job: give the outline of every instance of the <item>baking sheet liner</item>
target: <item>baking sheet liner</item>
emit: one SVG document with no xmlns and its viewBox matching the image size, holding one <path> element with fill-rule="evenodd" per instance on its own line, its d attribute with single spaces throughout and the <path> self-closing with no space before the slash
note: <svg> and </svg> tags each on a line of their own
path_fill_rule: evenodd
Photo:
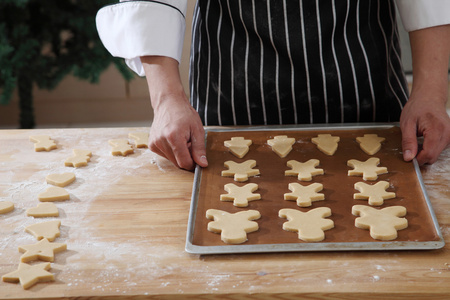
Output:
<svg viewBox="0 0 450 300">
<path fill-rule="evenodd" d="M 207 129 L 206 147 L 209 164 L 207 168 L 197 168 L 194 181 L 186 244 L 186 251 L 190 253 L 203 254 L 274 252 L 309 251 L 378 250 L 404 250 L 437 249 L 444 246 L 444 241 L 426 192 L 417 162 L 404 162 L 401 153 L 401 133 L 398 126 L 376 124 L 360 126 L 345 125 L 330 127 L 315 126 L 313 127 L 285 126 Z M 362 151 L 356 141 L 356 137 L 374 133 L 386 138 L 380 151 L 372 156 L 380 159 L 380 166 L 388 167 L 388 174 L 379 175 L 377 180 L 366 183 L 373 184 L 381 180 L 389 181 L 390 185 L 387 191 L 396 193 L 396 198 L 387 200 L 379 208 L 398 205 L 405 206 L 407 210 L 408 229 L 398 231 L 398 238 L 392 241 L 382 241 L 371 239 L 369 231 L 354 227 L 355 216 L 351 214 L 352 206 L 357 204 L 368 205 L 367 200 L 353 200 L 353 194 L 359 192 L 353 188 L 356 182 L 363 181 L 362 177 L 347 176 L 347 171 L 353 168 L 347 166 L 347 160 L 354 159 L 364 161 L 371 157 Z M 245 243 L 237 245 L 225 244 L 220 238 L 220 234 L 209 232 L 207 226 L 206 210 L 211 208 L 218 209 L 233 213 L 244 210 L 258 210 L 262 217 L 258 220 L 259 230 L 247 235 L 248 239 Z M 320 160 L 319 168 L 324 169 L 325 174 L 316 176 L 308 184 L 316 182 L 323 184 L 324 201 L 313 202 L 312 207 L 302 208 L 297 206 L 296 201 L 284 201 L 284 193 L 289 193 L 288 184 L 292 182 L 299 182 L 296 176 L 284 176 L 284 171 L 290 169 L 285 163 L 289 160 L 306 161 L 313 158 Z M 328 218 L 334 221 L 335 228 L 325 231 L 325 239 L 321 242 L 306 242 L 299 240 L 297 233 L 283 230 L 281 225 L 288 220 L 278 217 L 278 211 L 283 208 L 291 208 L 306 211 L 319 207 L 331 207 L 332 215 Z M 220 195 L 228 193 L 223 188 L 228 182 L 241 186 L 248 183 L 257 183 L 259 188 L 255 193 L 261 194 L 261 200 L 249 202 L 249 206 L 244 208 L 235 207 L 232 202 L 220 202 Z M 221 177 L 221 171 L 226 169 L 223 164 L 229 160 L 240 162 L 250 159 L 256 160 L 260 174 L 243 183 L 235 182 L 232 177 Z M 333 156 L 324 155 L 310 139 L 325 132 L 340 137 L 338 149 Z M 285 158 L 281 158 L 273 151 L 266 141 L 278 135 L 285 135 L 296 139 L 293 149 Z M 224 146 L 223 142 L 237 136 L 252 140 L 249 153 L 241 159 L 236 157 Z"/>
</svg>

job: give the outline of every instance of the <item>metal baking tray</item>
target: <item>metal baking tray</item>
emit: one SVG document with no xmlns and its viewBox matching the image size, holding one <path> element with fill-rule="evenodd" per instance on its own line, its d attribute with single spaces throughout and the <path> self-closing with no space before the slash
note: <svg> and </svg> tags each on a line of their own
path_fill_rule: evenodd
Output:
<svg viewBox="0 0 450 300">
<path fill-rule="evenodd" d="M 309 125 L 206 128 L 206 141 L 209 166 L 203 169 L 197 166 L 193 186 L 185 250 L 194 254 L 214 254 L 322 251 L 395 250 L 421 250 L 438 249 L 444 247 L 444 240 L 424 185 L 418 164 L 415 160 L 411 163 L 404 162 L 401 157 L 401 133 L 397 124 L 376 124 Z M 386 138 L 382 148 L 375 156 L 380 158 L 382 166 L 388 167 L 389 174 L 380 176 L 377 180 L 387 180 L 397 194 L 397 198 L 385 201 L 383 206 L 400 205 L 407 207 L 408 228 L 397 232 L 400 237 L 391 241 L 382 241 L 371 239 L 369 231 L 354 227 L 354 219 L 350 207 L 356 204 L 368 205 L 366 201 L 353 199 L 353 193 L 357 192 L 353 187 L 354 182 L 363 181 L 361 177 L 345 176 L 348 169 L 346 162 L 349 158 L 364 160 L 371 157 L 361 151 L 354 138 L 366 133 L 375 133 Z M 287 220 L 276 217 L 279 207 L 300 209 L 294 201 L 283 201 L 282 196 L 282 189 L 276 185 L 284 187 L 284 193 L 289 192 L 286 182 L 297 182 L 296 178 L 283 176 L 267 178 L 265 170 L 274 170 L 274 166 L 263 166 L 268 162 L 278 162 L 286 171 L 285 161 L 292 159 L 304 160 L 315 157 L 321 161 L 321 166 L 325 171 L 325 176 L 317 176 L 316 182 L 322 182 L 324 186 L 325 201 L 316 201 L 309 209 L 324 206 L 331 207 L 335 228 L 325 231 L 325 239 L 321 242 L 305 242 L 298 239 L 297 233 L 284 231 L 281 226 Z M 226 193 L 223 189 L 223 182 L 234 182 L 232 178 L 220 177 L 220 171 L 225 169 L 223 163 L 227 160 L 242 161 L 255 158 L 251 154 L 261 155 L 257 161 L 257 166 L 261 171 L 261 175 L 244 183 L 267 180 L 269 188 L 261 188 L 262 200 L 250 202 L 247 208 L 237 208 L 230 202 L 221 202 L 218 195 Z M 205 212 L 208 208 L 222 209 L 231 212 L 250 209 L 255 209 L 261 212 L 262 218 L 258 220 L 259 230 L 248 234 L 248 241 L 238 245 L 230 245 L 222 242 L 219 234 L 207 231 L 207 224 L 210 220 L 206 219 Z M 309 140 L 319 133 L 328 133 L 341 137 L 338 150 L 334 156 L 327 156 L 319 151 Z M 279 158 L 265 142 L 268 138 L 286 133 L 289 137 L 295 137 L 297 142 L 288 156 L 283 159 Z M 223 142 L 233 136 L 242 136 L 253 141 L 248 154 L 242 159 L 238 159 L 223 146 Z M 281 200 L 270 194 L 273 186 L 281 196 Z M 341 165 L 337 167 L 331 167 L 336 163 Z M 345 189 L 345 194 L 340 194 Z"/>
</svg>

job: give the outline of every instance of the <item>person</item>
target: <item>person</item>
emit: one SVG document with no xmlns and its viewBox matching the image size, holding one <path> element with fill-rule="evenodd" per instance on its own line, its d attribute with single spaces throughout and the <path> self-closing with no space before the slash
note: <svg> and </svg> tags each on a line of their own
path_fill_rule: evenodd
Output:
<svg viewBox="0 0 450 300">
<path fill-rule="evenodd" d="M 96 20 L 100 38 L 112 55 L 125 58 L 127 65 L 138 74 L 147 78 L 154 118 L 150 131 L 150 149 L 180 167 L 191 171 L 197 164 L 203 167 L 207 166 L 203 126 L 292 124 L 321 123 L 401 122 L 403 159 L 410 162 L 415 156 L 420 165 L 434 163 L 440 154 L 450 143 L 450 119 L 445 108 L 448 95 L 448 68 L 450 52 L 450 0 L 407 0 L 337 1 L 312 1 L 198 0 L 194 10 L 190 68 L 190 98 L 186 96 L 182 86 L 178 66 L 181 59 L 187 1 L 161 0 L 157 1 L 126 1 L 99 9 Z M 405 27 L 409 32 L 413 63 L 413 85 L 410 95 L 401 63 L 396 18 L 395 3 Z M 423 135 L 423 143 L 420 148 L 417 139 Z"/>
</svg>

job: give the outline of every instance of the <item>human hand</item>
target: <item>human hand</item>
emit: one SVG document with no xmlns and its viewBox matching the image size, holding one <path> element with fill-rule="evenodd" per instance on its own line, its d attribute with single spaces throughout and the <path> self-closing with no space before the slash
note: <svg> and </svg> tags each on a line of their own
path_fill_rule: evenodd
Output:
<svg viewBox="0 0 450 300">
<path fill-rule="evenodd" d="M 444 101 L 439 101 L 435 102 L 426 100 L 425 95 L 418 95 L 413 93 L 404 108 L 401 115 L 400 121 L 400 125 L 402 132 L 402 139 L 403 157 L 405 161 L 410 161 L 415 157 L 420 165 L 435 163 L 440 154 L 450 143 L 450 118 L 446 111 Z M 421 150 L 419 147 L 417 137 L 423 136 L 423 142 Z"/>
<path fill-rule="evenodd" d="M 155 111 L 154 119 L 150 131 L 149 146 L 152 151 L 166 158 L 180 168 L 188 170 L 193 170 L 197 164 L 204 168 L 208 165 L 206 157 L 204 130 L 199 115 L 192 107 L 187 100 L 182 101 L 171 99 L 164 99 Z"/>
</svg>

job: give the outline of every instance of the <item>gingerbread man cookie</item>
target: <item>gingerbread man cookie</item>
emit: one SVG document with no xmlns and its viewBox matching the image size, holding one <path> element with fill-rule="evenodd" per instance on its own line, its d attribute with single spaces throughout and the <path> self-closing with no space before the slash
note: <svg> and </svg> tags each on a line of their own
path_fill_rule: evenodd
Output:
<svg viewBox="0 0 450 300">
<path fill-rule="evenodd" d="M 29 137 L 31 141 L 35 143 L 34 145 L 35 149 L 36 152 L 45 151 L 50 151 L 57 148 L 57 147 L 54 141 L 47 135 L 34 135 L 36 136 L 31 136 Z"/>
<path fill-rule="evenodd" d="M 69 166 L 77 168 L 79 167 L 86 166 L 88 162 L 89 162 L 92 155 L 91 151 L 87 150 L 77 149 L 73 149 L 73 156 L 68 158 L 65 162 L 65 166 Z"/>
<path fill-rule="evenodd" d="M 267 143 L 271 146 L 273 151 L 279 155 L 282 158 L 286 157 L 290 152 L 292 150 L 292 146 L 295 142 L 295 138 L 289 138 L 285 135 L 279 135 L 281 136 L 276 136 L 272 139 L 268 140 Z"/>
<path fill-rule="evenodd" d="M 338 142 L 340 141 L 340 137 L 333 136 L 330 134 L 318 134 L 318 137 L 313 138 L 311 139 L 312 143 L 316 144 L 319 150 L 327 155 L 333 155 L 336 151 L 338 147 Z"/>
<path fill-rule="evenodd" d="M 254 183 L 250 183 L 240 187 L 232 183 L 224 185 L 224 189 L 229 193 L 220 195 L 220 201 L 233 201 L 233 205 L 239 207 L 247 207 L 249 201 L 252 201 L 261 199 L 261 195 L 252 193 L 258 189 L 258 185 Z"/>
<path fill-rule="evenodd" d="M 121 155 L 122 156 L 126 156 L 130 154 L 134 153 L 134 151 L 133 149 L 126 139 L 111 139 L 113 140 L 109 140 L 109 144 L 113 147 L 111 151 L 112 155 L 117 156 Z"/>
<path fill-rule="evenodd" d="M 364 180 L 376 180 L 380 174 L 384 174 L 388 173 L 387 167 L 378 167 L 380 160 L 379 158 L 372 157 L 364 162 L 354 159 L 347 161 L 347 165 L 355 169 L 348 171 L 348 176 L 362 176 Z"/>
<path fill-rule="evenodd" d="M 289 231 L 298 232 L 298 238 L 307 242 L 317 242 L 322 241 L 325 237 L 324 231 L 334 227 L 334 222 L 329 219 L 323 219 L 326 217 L 331 216 L 331 209 L 327 207 L 320 207 L 311 210 L 305 213 L 301 211 L 293 209 L 281 209 L 279 212 L 279 217 L 288 219 L 288 222 L 283 223 L 283 230 Z"/>
<path fill-rule="evenodd" d="M 370 155 L 373 155 L 377 153 L 381 148 L 381 144 L 385 139 L 384 137 L 380 137 L 379 138 L 377 134 L 364 134 L 364 136 L 362 137 L 357 137 L 356 140 L 360 145 L 360 148 L 366 153 Z"/>
<path fill-rule="evenodd" d="M 9 282 L 14 283 L 18 282 L 22 285 L 23 289 L 27 289 L 39 282 L 54 281 L 54 275 L 47 271 L 51 268 L 51 264 L 47 262 L 48 263 L 42 263 L 34 265 L 29 265 L 25 263 L 19 263 L 18 270 L 9 273 L 2 276 L 2 280 L 5 282 Z"/>
<path fill-rule="evenodd" d="M 355 226 L 358 228 L 370 230 L 370 235 L 373 239 L 382 240 L 392 240 L 396 239 L 398 235 L 397 231 L 408 227 L 408 223 L 407 219 L 401 217 L 405 216 L 407 212 L 405 207 L 401 206 L 395 206 L 378 209 L 369 206 L 359 205 L 352 206 L 352 214 L 359 217 L 355 219 Z"/>
<path fill-rule="evenodd" d="M 291 170 L 286 170 L 285 172 L 285 176 L 298 176 L 298 180 L 305 181 L 310 181 L 312 180 L 312 176 L 320 175 L 324 174 L 324 173 L 323 169 L 316 168 L 320 163 L 320 161 L 316 159 L 311 159 L 303 163 L 293 160 L 291 160 L 287 162 L 287 166 L 291 168 Z"/>
<path fill-rule="evenodd" d="M 370 185 L 363 182 L 359 182 L 355 183 L 354 188 L 361 193 L 354 193 L 354 199 L 367 199 L 369 205 L 375 206 L 379 206 L 384 204 L 384 200 L 395 198 L 396 194 L 393 192 L 386 192 L 386 189 L 389 188 L 389 183 L 385 181 L 380 181 L 373 185 Z"/>
<path fill-rule="evenodd" d="M 249 147 L 252 143 L 252 141 L 250 140 L 245 139 L 242 137 L 232 137 L 231 140 L 228 140 L 224 142 L 224 146 L 228 148 L 232 154 L 233 154 L 239 158 L 243 158 L 248 152 L 249 151 Z"/>
<path fill-rule="evenodd" d="M 254 160 L 248 160 L 241 163 L 237 163 L 232 161 L 227 161 L 223 164 L 229 169 L 227 170 L 222 171 L 221 175 L 225 177 L 234 176 L 234 180 L 239 182 L 243 182 L 248 180 L 248 177 L 255 176 L 260 174 L 259 169 L 253 169 L 256 165 L 256 161 Z"/>
<path fill-rule="evenodd" d="M 221 233 L 221 238 L 225 243 L 232 244 L 240 244 L 247 241 L 247 234 L 258 230 L 259 228 L 258 223 L 253 221 L 259 219 L 261 216 L 259 212 L 255 210 L 241 211 L 234 214 L 219 210 L 213 209 L 206 210 L 206 217 L 213 221 L 208 223 L 207 229 L 212 232 Z"/>
<path fill-rule="evenodd" d="M 284 200 L 290 200 L 297 201 L 297 205 L 300 207 L 307 207 L 311 206 L 313 201 L 325 200 L 324 194 L 320 193 L 316 193 L 323 189 L 323 185 L 319 183 L 315 183 L 305 186 L 301 185 L 297 183 L 289 183 L 289 189 L 293 192 L 284 194 Z"/>
</svg>

